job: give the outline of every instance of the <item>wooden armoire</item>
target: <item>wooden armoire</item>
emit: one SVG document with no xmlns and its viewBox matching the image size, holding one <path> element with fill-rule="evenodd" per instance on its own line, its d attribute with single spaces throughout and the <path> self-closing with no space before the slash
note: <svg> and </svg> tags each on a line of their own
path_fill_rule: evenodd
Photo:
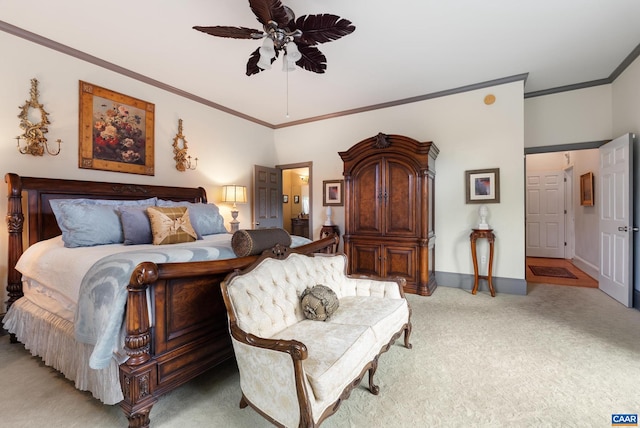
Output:
<svg viewBox="0 0 640 428">
<path fill-rule="evenodd" d="M 379 134 L 356 144 L 346 151 L 338 152 L 344 163 L 345 195 L 345 221 L 344 250 L 348 258 L 348 273 L 386 277 L 402 277 L 406 279 L 406 292 L 422 295 L 431 295 L 436 288 L 434 255 L 435 243 L 434 220 L 434 195 L 435 161 L 440 150 L 431 142 L 420 142 L 406 136 Z"/>
</svg>

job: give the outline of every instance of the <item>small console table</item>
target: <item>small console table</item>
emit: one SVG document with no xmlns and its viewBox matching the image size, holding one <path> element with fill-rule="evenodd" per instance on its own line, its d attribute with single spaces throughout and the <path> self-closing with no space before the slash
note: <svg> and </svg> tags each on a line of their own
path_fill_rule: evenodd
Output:
<svg viewBox="0 0 640 428">
<path fill-rule="evenodd" d="M 323 225 L 320 232 L 320 239 L 331 236 L 335 235 L 340 236 L 340 230 L 338 225 Z M 339 245 L 339 243 L 335 244 L 335 248 L 333 252 L 333 253 L 337 253 Z"/>
<path fill-rule="evenodd" d="M 488 286 L 492 297 L 495 297 L 495 291 L 492 284 L 492 268 L 494 252 L 494 246 L 495 236 L 492 229 L 472 229 L 470 236 L 471 251 L 474 269 L 474 286 L 472 292 L 475 296 L 477 292 L 479 284 L 479 279 L 486 279 L 488 282 Z M 488 272 L 487 276 L 479 275 L 476 248 L 476 241 L 483 238 L 488 240 L 490 251 L 488 268 Z"/>
<path fill-rule="evenodd" d="M 309 222 L 308 218 L 300 218 L 296 217 L 291 219 L 292 229 L 292 234 L 295 235 L 304 237 L 309 239 Z"/>
</svg>

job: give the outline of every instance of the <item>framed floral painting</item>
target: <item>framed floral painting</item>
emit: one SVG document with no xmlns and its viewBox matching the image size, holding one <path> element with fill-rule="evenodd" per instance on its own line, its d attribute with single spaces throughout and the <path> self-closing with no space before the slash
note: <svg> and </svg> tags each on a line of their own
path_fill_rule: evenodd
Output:
<svg viewBox="0 0 640 428">
<path fill-rule="evenodd" d="M 79 155 L 79 167 L 84 168 L 136 174 L 154 175 L 154 104 L 112 91 L 80 80 Z"/>
</svg>

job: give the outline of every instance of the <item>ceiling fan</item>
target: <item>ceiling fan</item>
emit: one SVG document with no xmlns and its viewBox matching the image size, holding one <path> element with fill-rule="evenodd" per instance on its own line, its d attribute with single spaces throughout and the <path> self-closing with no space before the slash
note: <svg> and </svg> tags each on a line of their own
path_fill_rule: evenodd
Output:
<svg viewBox="0 0 640 428">
<path fill-rule="evenodd" d="M 280 52 L 284 52 L 283 61 L 283 70 L 288 71 L 294 70 L 296 65 L 306 70 L 318 73 L 324 73 L 327 66 L 325 56 L 315 45 L 336 40 L 355 31 L 355 26 L 348 20 L 332 14 L 324 14 L 306 15 L 296 18 L 292 10 L 288 7 L 283 5 L 280 0 L 249 0 L 249 4 L 252 11 L 263 26 L 263 31 L 244 27 L 224 26 L 193 26 L 194 29 L 214 36 L 241 39 L 264 39 L 263 45 L 252 53 L 247 63 L 246 74 L 250 76 L 271 68 L 271 64 L 278 58 Z"/>
</svg>

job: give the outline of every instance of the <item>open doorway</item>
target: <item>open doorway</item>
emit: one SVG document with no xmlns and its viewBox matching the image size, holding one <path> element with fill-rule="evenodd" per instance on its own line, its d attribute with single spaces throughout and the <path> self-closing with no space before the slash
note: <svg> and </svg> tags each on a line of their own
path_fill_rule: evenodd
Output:
<svg viewBox="0 0 640 428">
<path fill-rule="evenodd" d="M 529 277 L 532 257 L 538 258 L 539 264 L 549 265 L 570 263 L 592 278 L 598 278 L 600 258 L 598 240 L 598 212 L 595 206 L 581 206 L 578 182 L 580 175 L 589 172 L 597 173 L 599 169 L 597 142 L 591 147 L 571 147 L 580 145 L 571 145 L 560 147 L 544 147 L 534 153 L 525 153 L 526 188 L 525 192 L 526 234 L 525 238 L 526 252 L 526 272 Z M 548 283 L 553 283 L 554 279 L 550 277 Z"/>
<path fill-rule="evenodd" d="M 306 237 L 313 240 L 312 214 L 311 216 L 312 200 L 312 162 L 304 162 L 293 164 L 279 165 L 275 166 L 282 171 L 282 210 L 283 228 L 291 234 Z"/>
</svg>

